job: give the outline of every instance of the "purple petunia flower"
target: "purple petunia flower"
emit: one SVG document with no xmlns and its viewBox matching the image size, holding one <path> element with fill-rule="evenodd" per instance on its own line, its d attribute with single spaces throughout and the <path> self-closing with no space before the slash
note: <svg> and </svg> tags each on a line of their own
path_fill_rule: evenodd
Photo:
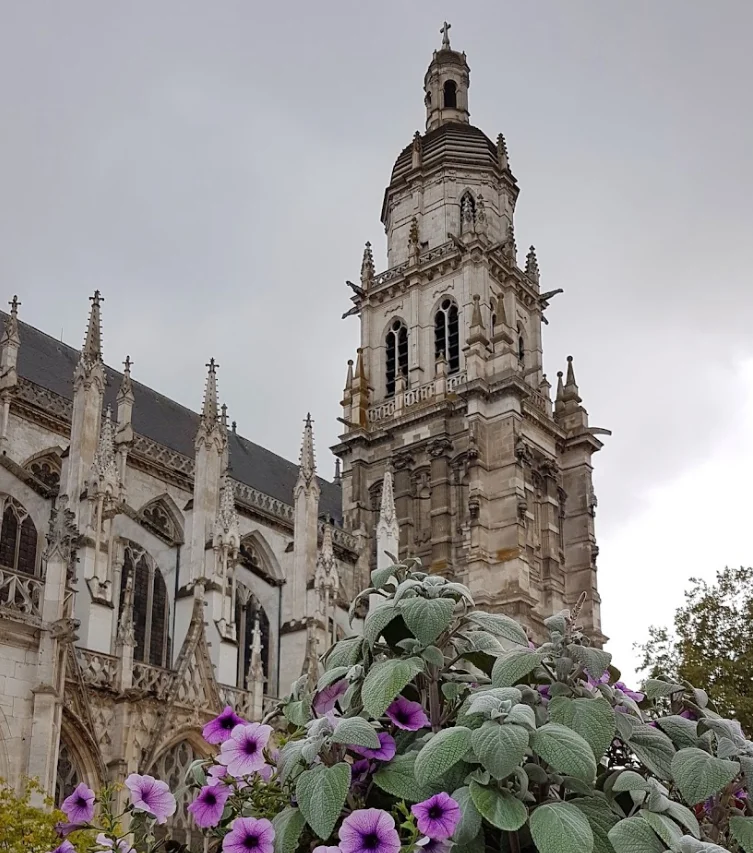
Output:
<svg viewBox="0 0 753 853">
<path fill-rule="evenodd" d="M 461 813 L 459 805 L 448 793 L 441 792 L 420 803 L 412 806 L 411 811 L 416 818 L 419 831 L 430 838 L 438 840 L 448 839 L 453 834 L 461 817 Z"/>
<path fill-rule="evenodd" d="M 206 772 L 206 785 L 214 785 L 221 784 L 227 775 L 227 767 L 220 765 L 214 765 Z"/>
<path fill-rule="evenodd" d="M 354 811 L 344 819 L 339 831 L 340 847 L 341 853 L 397 853 L 400 849 L 400 841 L 393 817 L 381 809 L 370 808 Z"/>
<path fill-rule="evenodd" d="M 348 682 L 344 679 L 342 679 L 316 693 L 312 705 L 313 710 L 318 716 L 322 716 L 334 710 L 335 705 L 338 699 L 342 697 L 347 691 L 348 687 Z"/>
<path fill-rule="evenodd" d="M 396 745 L 392 736 L 385 732 L 378 732 L 377 735 L 380 743 L 380 747 L 375 749 L 353 745 L 348 746 L 353 752 L 365 758 L 374 759 L 382 761 L 390 761 L 396 755 Z"/>
<path fill-rule="evenodd" d="M 96 843 L 106 850 L 113 850 L 115 845 L 112 839 L 107 837 L 104 833 L 99 833 L 96 837 Z M 135 848 L 132 847 L 129 841 L 124 838 L 117 841 L 117 847 L 118 853 L 136 853 Z"/>
<path fill-rule="evenodd" d="M 246 725 L 236 726 L 229 739 L 222 744 L 218 762 L 226 766 L 230 775 L 237 777 L 248 775 L 261 769 L 265 763 L 263 751 L 266 746 L 272 731 L 272 726 L 256 723 Z"/>
<path fill-rule="evenodd" d="M 168 786 L 165 782 L 148 775 L 132 774 L 126 779 L 125 783 L 131 794 L 131 803 L 135 809 L 148 812 L 157 818 L 157 824 L 164 824 L 169 816 L 176 812 L 176 801 Z"/>
<path fill-rule="evenodd" d="M 61 809 L 72 824 L 84 824 L 88 823 L 93 819 L 95 796 L 94 791 L 85 784 L 81 782 L 75 789 L 71 795 L 64 800 Z"/>
<path fill-rule="evenodd" d="M 192 813 L 197 826 L 201 828 L 213 827 L 218 824 L 222 816 L 226 802 L 231 793 L 230 789 L 222 784 L 204 786 L 194 801 L 188 807 L 188 811 Z"/>
<path fill-rule="evenodd" d="M 67 840 L 63 840 L 59 846 L 52 851 L 52 853 L 76 853 L 75 848 L 71 842 Z"/>
<path fill-rule="evenodd" d="M 550 693 L 551 685 L 545 684 L 537 686 L 537 690 L 540 694 L 541 700 L 542 705 L 546 706 L 550 700 Z"/>
<path fill-rule="evenodd" d="M 607 684 L 609 680 L 609 674 L 606 670 L 600 677 L 599 679 L 595 679 L 587 672 L 586 672 L 588 683 L 591 687 L 597 687 L 602 684 Z"/>
<path fill-rule="evenodd" d="M 452 842 L 447 839 L 433 839 L 425 836 L 416 842 L 416 847 L 417 853 L 448 853 L 452 848 Z"/>
<path fill-rule="evenodd" d="M 693 721 L 698 720 L 696 715 L 693 711 L 685 709 L 681 712 L 679 716 L 686 719 Z"/>
<path fill-rule="evenodd" d="M 351 770 L 351 779 L 353 783 L 358 783 L 364 781 L 371 769 L 371 763 L 366 757 L 352 763 Z"/>
<path fill-rule="evenodd" d="M 258 819 L 251 817 L 237 817 L 231 825 L 231 831 L 223 838 L 222 850 L 226 853 L 273 853 L 275 832 L 272 823 L 266 819 Z"/>
<path fill-rule="evenodd" d="M 205 725 L 202 731 L 202 735 L 205 741 L 210 744 L 220 744 L 227 740 L 230 736 L 234 728 L 239 725 L 245 725 L 246 721 L 239 717 L 230 706 L 226 706 L 224 710 L 214 719 Z"/>
<path fill-rule="evenodd" d="M 420 703 L 411 701 L 401 696 L 390 704 L 386 711 L 387 717 L 393 722 L 396 727 L 408 731 L 416 731 L 429 725 L 429 721 Z"/>
<path fill-rule="evenodd" d="M 628 688 L 623 682 L 619 681 L 615 683 L 614 688 L 623 691 L 621 692 L 637 703 L 639 703 L 643 701 L 645 697 L 644 693 L 634 691 Z"/>
<path fill-rule="evenodd" d="M 84 825 L 70 822 L 62 822 L 62 821 L 55 824 L 54 830 L 57 835 L 62 838 L 65 838 L 73 832 L 84 828 Z"/>
<path fill-rule="evenodd" d="M 336 846 L 329 846 L 321 845 L 313 849 L 312 853 L 341 853 L 340 847 Z"/>
</svg>

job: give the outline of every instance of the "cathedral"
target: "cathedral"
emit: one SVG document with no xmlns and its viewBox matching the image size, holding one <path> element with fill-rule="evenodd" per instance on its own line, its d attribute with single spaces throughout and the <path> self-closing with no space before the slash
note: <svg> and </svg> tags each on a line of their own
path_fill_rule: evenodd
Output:
<svg viewBox="0 0 753 853">
<path fill-rule="evenodd" d="M 542 367 L 542 325 L 553 291 L 543 293 L 534 249 L 519 266 L 513 219 L 518 190 L 502 135 L 494 142 L 469 121 L 469 69 L 465 54 L 451 49 L 447 24 L 424 79 L 426 126 L 396 158 L 380 211 L 388 243 L 386 269 L 378 274 L 368 242 L 348 315 L 359 317 L 360 345 L 346 372 L 334 482 L 317 476 L 313 423 L 306 417 L 298 463 L 285 460 L 239 435 L 218 395 L 218 365 L 209 359 L 199 414 L 137 382 L 128 356 L 119 371 L 104 362 L 107 316 L 99 291 L 92 298 L 79 351 L 22 322 L 16 296 L 4 315 L 0 354 L 0 777 L 17 785 L 24 776 L 37 777 L 59 803 L 80 780 L 96 789 L 131 772 L 150 772 L 177 787 L 191 761 L 205 754 L 200 727 L 227 704 L 254 720 L 302 674 L 315 672 L 317 655 L 349 630 L 347 607 L 372 570 L 393 555 L 420 557 L 426 567 L 466 583 L 481 607 L 513 614 L 540 640 L 545 617 L 585 596 L 581 618 L 594 643 L 602 644 L 597 580 L 592 455 L 603 446 L 581 402 L 571 358 L 553 393 Z M 180 806 L 169 828 L 191 847 L 199 840 Z"/>
</svg>

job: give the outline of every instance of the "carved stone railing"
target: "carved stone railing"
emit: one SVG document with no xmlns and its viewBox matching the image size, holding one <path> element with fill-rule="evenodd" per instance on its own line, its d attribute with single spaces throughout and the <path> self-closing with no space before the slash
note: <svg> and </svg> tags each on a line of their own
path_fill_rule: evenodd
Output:
<svg viewBox="0 0 753 853">
<path fill-rule="evenodd" d="M 195 469 L 194 460 L 155 441 L 140 434 L 134 434 L 133 451 L 143 456 L 151 462 L 181 473 L 193 478 Z"/>
<path fill-rule="evenodd" d="M 19 377 L 18 385 L 15 392 L 17 399 L 36 406 L 57 417 L 68 421 L 72 420 L 72 401 L 26 379 Z"/>
<path fill-rule="evenodd" d="M 6 615 L 14 613 L 32 617 L 41 617 L 41 605 L 43 596 L 44 584 L 42 579 L 0 567 L 0 609 Z"/>
<path fill-rule="evenodd" d="M 246 690 L 229 685 L 222 684 L 218 684 L 220 696 L 223 706 L 231 706 L 235 712 L 246 720 L 251 721 L 253 706 L 253 697 L 252 693 Z"/>
<path fill-rule="evenodd" d="M 551 401 L 538 391 L 532 390 L 527 400 L 530 405 L 544 413 L 548 414 Z"/>
<path fill-rule="evenodd" d="M 402 395 L 399 407 L 395 399 L 385 401 L 368 409 L 367 415 L 369 423 L 377 423 L 393 416 L 397 413 L 402 414 L 404 410 L 416 405 L 432 401 L 436 396 L 437 379 L 423 385 L 406 390 Z M 461 371 L 447 377 L 446 383 L 447 393 L 453 392 L 460 386 L 466 383 L 467 379 L 466 371 Z"/>
<path fill-rule="evenodd" d="M 358 552 L 358 545 L 356 537 L 351 534 L 342 528 L 335 525 L 329 525 L 331 530 L 333 543 L 343 548 L 354 552 Z M 318 524 L 319 535 L 323 535 L 326 522 L 320 520 Z"/>
<path fill-rule="evenodd" d="M 457 252 L 457 248 L 451 240 L 445 243 L 432 249 L 427 249 L 419 255 L 418 262 L 418 267 L 420 267 Z M 373 288 L 377 288 L 389 282 L 402 277 L 411 267 L 410 261 L 405 261 L 374 276 L 371 286 Z"/>
<path fill-rule="evenodd" d="M 118 658 L 107 654 L 86 649 L 76 649 L 83 680 L 87 685 L 98 688 L 115 689 L 118 667 Z"/>
<path fill-rule="evenodd" d="M 164 696 L 167 692 L 173 672 L 167 669 L 139 662 L 134 662 L 133 667 L 133 687 L 160 697 Z"/>
<path fill-rule="evenodd" d="M 256 490 L 246 484 L 233 479 L 233 486 L 237 502 L 256 508 L 291 524 L 293 523 L 293 506 Z"/>
</svg>

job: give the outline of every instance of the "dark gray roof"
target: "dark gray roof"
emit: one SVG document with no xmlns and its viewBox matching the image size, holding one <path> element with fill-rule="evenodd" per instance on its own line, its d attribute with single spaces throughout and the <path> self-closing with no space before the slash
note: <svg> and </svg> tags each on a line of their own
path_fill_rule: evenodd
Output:
<svg viewBox="0 0 753 853">
<path fill-rule="evenodd" d="M 133 427 L 135 431 L 190 458 L 194 457 L 194 441 L 199 422 L 199 414 L 139 383 L 134 381 Z M 18 375 L 67 399 L 73 398 L 73 373 L 79 358 L 79 351 L 26 324 L 19 322 L 21 344 L 18 360 Z M 229 457 L 232 477 L 261 492 L 289 504 L 293 503 L 293 490 L 298 474 L 298 465 L 234 433 L 229 433 Z M 341 487 L 319 478 L 321 488 L 320 513 L 330 515 L 339 523 L 341 519 Z M 123 374 L 106 366 L 107 383 L 104 406 L 110 405 L 116 411 L 116 397 Z M 7 315 L 0 311 L 0 318 L 4 324 Z"/>
</svg>

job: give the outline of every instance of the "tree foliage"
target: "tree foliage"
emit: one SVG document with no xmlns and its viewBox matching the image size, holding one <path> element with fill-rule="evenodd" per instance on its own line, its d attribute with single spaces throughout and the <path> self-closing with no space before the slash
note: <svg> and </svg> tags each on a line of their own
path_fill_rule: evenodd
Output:
<svg viewBox="0 0 753 853">
<path fill-rule="evenodd" d="M 707 692 L 722 715 L 738 719 L 744 731 L 753 733 L 753 568 L 726 568 L 718 573 L 713 584 L 691 577 L 691 587 L 685 594 L 685 604 L 676 610 L 673 631 L 665 627 L 651 627 L 648 641 L 638 647 L 642 653 L 641 670 L 651 677 L 660 672 L 671 676 L 677 681 L 687 681 Z"/>
</svg>

